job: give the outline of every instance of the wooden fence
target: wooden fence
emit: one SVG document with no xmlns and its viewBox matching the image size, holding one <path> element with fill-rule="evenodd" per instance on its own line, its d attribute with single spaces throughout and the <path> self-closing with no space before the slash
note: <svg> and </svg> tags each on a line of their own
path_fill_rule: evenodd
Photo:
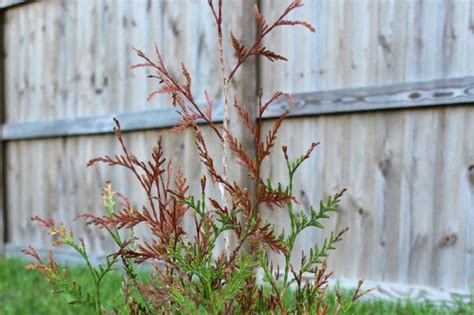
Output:
<svg viewBox="0 0 474 315">
<path fill-rule="evenodd" d="M 294 152 L 302 152 L 314 139 L 323 142 L 315 156 L 304 168 L 296 191 L 304 204 L 314 204 L 336 190 L 346 186 L 349 190 L 335 219 L 328 222 L 328 228 L 351 227 L 350 233 L 329 260 L 337 276 L 349 280 L 365 277 L 380 287 L 379 293 L 392 296 L 410 295 L 413 299 L 431 295 L 434 288 L 465 292 L 474 284 L 474 75 L 474 1 L 425 0 L 421 1 L 323 0 L 309 1 L 295 16 L 308 20 L 319 30 L 316 35 L 293 28 L 279 30 L 268 41 L 268 45 L 289 58 L 287 63 L 274 63 L 255 59 L 237 79 L 239 95 L 251 105 L 257 87 L 261 85 L 267 95 L 277 89 L 294 93 L 295 105 L 290 108 L 292 117 L 284 125 L 280 141 L 291 145 Z M 99 255 L 111 248 L 101 233 L 72 221 L 78 213 L 100 211 L 97 200 L 103 183 L 110 178 L 118 189 L 138 201 L 143 197 L 129 177 L 119 170 L 105 167 L 85 168 L 86 160 L 97 155 L 115 153 L 118 149 L 111 133 L 113 115 L 121 120 L 132 150 L 144 158 L 159 133 L 165 134 L 165 148 L 169 157 L 184 165 L 185 175 L 194 179 L 205 172 L 195 155 L 193 133 L 171 134 L 165 130 L 176 122 L 177 117 L 167 98 L 159 97 L 150 105 L 144 101 L 152 86 L 144 70 L 130 72 L 127 67 L 137 60 L 131 50 L 132 46 L 151 52 L 151 43 L 156 39 L 173 72 L 178 73 L 180 62 L 184 60 L 195 80 L 195 92 L 201 94 L 205 88 L 215 100 L 222 96 L 215 78 L 218 73 L 217 52 L 213 26 L 205 1 L 104 1 L 1 2 L 3 59 L 2 66 L 2 138 L 0 223 L 7 254 L 16 254 L 20 248 L 30 244 L 46 249 L 49 241 L 29 219 L 32 214 L 51 215 L 73 226 Z M 226 14 L 238 36 L 250 39 L 255 35 L 251 4 L 231 1 Z M 263 170 L 277 180 L 286 180 L 282 158 L 277 153 Z M 261 0 L 260 7 L 269 20 L 279 12 L 286 2 Z M 297 251 L 324 234 L 320 231 L 308 231 L 298 242 Z M 290 105 L 282 101 L 268 113 L 268 123 Z M 286 217 L 280 213 L 266 213 L 280 227 L 285 227 Z M 219 105 L 214 120 L 221 121 L 222 115 Z M 235 132 L 243 132 L 238 124 L 234 124 Z"/>
</svg>

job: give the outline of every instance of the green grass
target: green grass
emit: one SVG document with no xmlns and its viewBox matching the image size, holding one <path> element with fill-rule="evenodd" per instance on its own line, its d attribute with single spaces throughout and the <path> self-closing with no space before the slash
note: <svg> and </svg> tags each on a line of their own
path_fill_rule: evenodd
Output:
<svg viewBox="0 0 474 315">
<path fill-rule="evenodd" d="M 67 303 L 72 299 L 64 294 L 55 294 L 51 293 L 52 288 L 48 283 L 43 280 L 43 275 L 35 270 L 25 270 L 26 262 L 15 259 L 7 259 L 5 260 L 0 260 L 0 314 L 5 315 L 27 315 L 32 314 L 36 315 L 91 314 L 77 305 L 71 305 Z M 121 295 L 121 287 L 119 274 L 114 277 L 104 280 L 104 286 L 101 292 L 104 297 L 104 301 L 108 301 L 110 307 Z M 66 267 L 68 273 L 80 283 L 88 283 L 89 275 L 86 269 L 79 267 Z"/>
<path fill-rule="evenodd" d="M 70 298 L 64 295 L 52 294 L 50 285 L 43 281 L 42 275 L 36 271 L 25 271 L 25 262 L 14 259 L 0 260 L 0 314 L 4 315 L 15 314 L 27 315 L 31 314 L 38 315 L 46 314 L 50 315 L 61 314 L 90 314 L 78 305 L 69 305 Z M 474 300 L 470 303 L 458 303 L 454 305 L 437 305 L 427 302 L 417 304 L 407 301 L 390 302 L 378 300 L 359 301 L 352 310 L 352 314 L 381 314 L 385 315 L 396 314 L 444 314 L 474 314 Z M 102 294 L 110 306 L 121 297 L 120 276 L 116 274 L 104 283 Z M 69 273 L 81 283 L 87 283 L 89 275 L 83 267 L 67 267 Z"/>
</svg>

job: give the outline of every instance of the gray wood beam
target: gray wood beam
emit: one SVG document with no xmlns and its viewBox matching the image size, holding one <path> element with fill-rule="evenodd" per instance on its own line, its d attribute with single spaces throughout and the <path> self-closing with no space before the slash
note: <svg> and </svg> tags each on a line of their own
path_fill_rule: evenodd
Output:
<svg viewBox="0 0 474 315">
<path fill-rule="evenodd" d="M 267 112 L 266 117 L 271 118 L 277 117 L 282 114 L 284 110 L 289 109 L 291 116 L 300 116 L 381 110 L 424 107 L 429 106 L 448 105 L 474 103 L 474 75 L 470 77 L 443 79 L 425 82 L 403 83 L 381 86 L 332 90 L 294 94 L 294 104 L 290 105 L 287 101 L 276 102 Z"/>
<path fill-rule="evenodd" d="M 402 83 L 383 86 L 343 89 L 293 94 L 294 102 L 290 105 L 286 100 L 278 101 L 267 111 L 265 118 L 276 118 L 286 109 L 290 109 L 290 116 L 297 117 L 318 115 L 394 109 L 401 109 L 436 106 L 469 105 L 474 104 L 474 76 L 461 78 L 443 79 L 426 82 Z M 117 117 L 121 122 L 124 131 L 136 131 L 150 129 L 168 128 L 174 126 L 179 118 L 174 109 L 151 109 L 142 111 L 103 116 L 27 123 L 13 123 L 4 125 L 2 131 L 4 141 L 54 137 L 87 135 L 111 133 L 113 126 L 112 118 Z M 216 104 L 214 119 L 217 123 L 222 121 L 222 104 Z"/>
<path fill-rule="evenodd" d="M 142 111 L 113 114 L 97 117 L 90 117 L 71 119 L 64 119 L 51 121 L 11 124 L 4 125 L 2 133 L 4 140 L 21 140 L 38 138 L 89 135 L 109 133 L 113 132 L 113 117 L 117 118 L 121 122 L 122 131 L 126 132 L 152 129 L 169 128 L 175 126 L 180 117 L 174 109 L 152 109 Z M 222 115 L 221 104 L 214 109 L 213 117 L 216 122 L 222 121 Z"/>
</svg>

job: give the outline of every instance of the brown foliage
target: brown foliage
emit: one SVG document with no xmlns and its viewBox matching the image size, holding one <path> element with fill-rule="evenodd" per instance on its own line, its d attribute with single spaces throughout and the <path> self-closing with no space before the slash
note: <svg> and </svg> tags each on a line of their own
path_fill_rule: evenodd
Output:
<svg viewBox="0 0 474 315">
<path fill-rule="evenodd" d="M 347 230 L 343 230 L 325 241 L 323 246 L 309 251 L 308 257 L 302 254 L 301 264 L 314 273 L 314 282 L 303 282 L 303 269 L 297 270 L 290 262 L 295 238 L 305 227 L 320 227 L 319 219 L 327 218 L 326 212 L 332 211 L 345 190 L 329 198 L 327 204 L 322 203 L 319 213 L 311 210 L 311 218 L 298 218 L 293 209 L 296 199 L 292 193 L 292 182 L 294 173 L 301 163 L 309 158 L 318 143 L 313 143 L 307 151 L 294 162 L 289 161 L 287 146 L 282 147 L 289 172 L 290 182 L 289 186 L 275 185 L 261 177 L 262 164 L 272 153 L 281 125 L 289 113 L 285 112 L 275 121 L 267 133 L 263 135 L 263 122 L 267 109 L 280 99 L 292 100 L 289 94 L 276 91 L 268 100 L 264 100 L 262 90 L 257 95 L 257 116 L 254 121 L 235 95 L 233 102 L 242 122 L 253 135 L 255 153 L 249 151 L 231 131 L 224 117 L 224 125 L 217 125 L 213 119 L 213 101 L 204 90 L 205 106 L 198 105 L 193 94 L 191 76 L 185 64 L 181 64 L 182 80 L 173 77 L 165 64 L 157 45 L 155 44 L 155 57 L 150 57 L 140 50 L 134 49 L 141 61 L 130 68 L 149 68 L 153 73 L 149 77 L 159 84 L 148 96 L 148 100 L 159 94 L 168 94 L 181 119 L 173 129 L 176 133 L 189 127 L 194 133 L 197 154 L 209 174 L 212 184 L 218 184 L 225 190 L 223 201 L 206 195 L 206 176 L 200 178 L 201 194 L 199 198 L 189 195 L 189 185 L 180 168 L 175 173 L 172 163 L 165 158 L 161 136 L 157 140 L 148 160 L 142 161 L 129 151 L 121 130 L 120 122 L 115 119 L 114 131 L 122 152 L 113 156 L 106 155 L 89 160 L 88 166 L 102 163 L 127 169 L 135 178 L 145 194 L 145 203 L 135 208 L 126 197 L 113 191 L 109 182 L 106 186 L 103 203 L 109 213 L 101 216 L 86 214 L 79 216 L 89 224 L 108 231 L 119 247 L 111 256 L 114 262 L 120 257 L 127 277 L 124 281 L 124 294 L 129 313 L 147 313 L 190 312 L 201 306 L 211 313 L 235 312 L 250 313 L 261 311 L 286 312 L 283 297 L 292 282 L 297 284 L 296 299 L 303 307 L 297 305 L 295 311 L 329 313 L 325 292 L 330 274 L 325 260 L 319 268 L 320 261 Z M 287 19 L 288 14 L 303 4 L 300 0 L 293 0 L 274 22 L 268 23 L 256 6 L 254 15 L 258 30 L 254 43 L 244 45 L 232 31 L 229 37 L 237 59 L 230 72 L 225 73 L 222 49 L 222 0 L 207 0 L 215 23 L 221 54 L 221 67 L 225 92 L 229 87 L 229 82 L 246 59 L 252 56 L 260 56 L 274 61 L 287 59 L 263 46 L 263 39 L 277 27 L 301 25 L 314 33 L 314 28 L 307 22 Z M 222 170 L 217 167 L 198 122 L 206 122 L 223 145 L 225 155 L 226 144 L 239 165 L 245 169 L 255 189 L 252 190 L 227 177 L 225 164 Z M 291 220 L 290 235 L 277 235 L 271 223 L 263 222 L 258 211 L 260 204 L 266 204 L 276 211 L 280 209 L 289 213 Z M 84 242 L 75 243 L 72 231 L 67 231 L 64 225 L 57 226 L 52 219 L 44 220 L 38 217 L 32 217 L 56 237 L 55 244 L 69 244 L 87 258 Z M 58 267 L 51 255 L 48 262 L 43 262 L 36 251 L 31 247 L 23 251 L 37 260 L 32 266 L 51 278 L 58 274 Z M 218 238 L 229 230 L 237 241 L 232 252 L 217 251 Z M 139 281 L 133 266 L 147 261 L 153 265 L 153 271 L 149 282 Z M 266 256 L 267 250 L 284 256 L 286 262 L 284 273 L 280 274 L 280 266 L 275 269 Z M 253 270 L 257 267 L 262 268 L 267 282 L 271 288 L 270 294 L 257 285 Z M 183 217 L 189 212 L 195 222 L 192 236 L 182 228 Z M 133 228 L 143 224 L 150 233 L 148 240 L 140 239 L 133 235 Z M 119 230 L 131 231 L 129 238 L 122 242 Z M 102 308 L 98 296 L 93 302 L 100 314 Z M 358 299 L 362 294 L 359 286 L 353 300 Z M 116 198 L 120 201 L 118 210 L 114 210 Z M 94 278 L 98 287 L 100 270 Z M 134 289 L 139 293 L 140 300 L 133 296 Z M 224 92 L 226 104 L 228 94 Z M 293 280 L 288 278 L 291 272 Z M 230 202 L 225 202 L 228 195 Z"/>
</svg>

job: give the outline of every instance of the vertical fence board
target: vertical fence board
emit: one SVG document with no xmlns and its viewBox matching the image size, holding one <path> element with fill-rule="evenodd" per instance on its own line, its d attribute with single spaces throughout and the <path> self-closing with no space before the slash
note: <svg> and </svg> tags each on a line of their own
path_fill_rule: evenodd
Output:
<svg viewBox="0 0 474 315">
<path fill-rule="evenodd" d="M 340 210 L 333 219 L 325 221 L 328 231 L 310 230 L 298 239 L 295 248 L 296 255 L 316 241 L 321 242 L 330 230 L 339 230 L 349 225 L 350 230 L 329 260 L 330 264 L 336 275 L 352 279 L 364 277 L 372 280 L 468 290 L 472 282 L 472 237 L 469 225 L 472 221 L 474 181 L 472 127 L 465 125 L 474 113 L 473 106 L 357 114 L 347 114 L 291 119 L 282 126 L 277 149 L 282 144 L 288 144 L 290 155 L 296 158 L 313 139 L 321 140 L 321 145 L 316 149 L 314 157 L 303 166 L 295 184 L 295 194 L 301 201 L 300 207 L 304 209 L 344 187 L 349 188 L 340 205 Z M 264 175 L 273 177 L 274 181 L 288 181 L 282 157 L 278 152 L 267 164 Z M 275 221 L 278 229 L 288 228 L 287 217 L 283 209 L 264 213 L 270 220 Z"/>
<path fill-rule="evenodd" d="M 334 0 L 323 0 L 319 1 L 306 1 L 302 9 L 291 14 L 291 18 L 308 20 L 317 28 L 316 34 L 309 33 L 297 27 L 280 28 L 265 41 L 265 45 L 288 58 L 288 62 L 273 63 L 263 59 L 260 65 L 263 86 L 266 93 L 270 93 L 274 90 L 283 90 L 293 92 L 301 92 L 330 89 L 387 84 L 401 82 L 412 82 L 462 76 L 472 74 L 472 62 L 468 62 L 465 58 L 474 54 L 472 40 L 472 1 L 453 1 L 435 0 L 405 1 L 389 0 L 385 1 L 367 0 L 354 1 Z M 262 1 L 262 10 L 271 22 L 288 2 L 283 0 Z"/>
<path fill-rule="evenodd" d="M 1 133 L 0 136 L 0 259 L 4 257 L 5 251 L 5 243 L 7 240 L 7 236 L 6 219 L 7 215 L 6 208 L 6 202 L 5 200 L 6 196 L 5 192 L 6 176 L 6 170 L 4 158 L 5 155 L 4 150 L 4 145 Z M 3 124 L 4 118 L 5 92 L 4 92 L 7 84 L 5 79 L 4 72 L 5 74 L 4 67 L 5 66 L 4 59 L 5 59 L 4 52 L 4 48 L 6 37 L 4 31 L 4 14 L 0 10 L 0 124 Z"/>
<path fill-rule="evenodd" d="M 8 67 L 11 88 L 7 94 L 7 118 L 8 122 L 27 122 L 100 115 L 112 112 L 123 112 L 140 110 L 152 107 L 169 107 L 170 97 L 158 96 L 150 102 L 146 101 L 147 94 L 157 87 L 157 82 L 146 78 L 147 70 L 143 69 L 129 70 L 129 66 L 140 61 L 131 47 L 139 48 L 154 58 L 153 42 L 156 41 L 171 72 L 181 78 L 181 61 L 186 64 L 194 78 L 193 91 L 199 100 L 203 100 L 203 90 L 207 88 L 211 97 L 219 99 L 221 91 L 216 84 L 215 77 L 219 69 L 213 23 L 205 1 L 194 0 L 185 6 L 176 1 L 145 2 L 104 0 L 82 3 L 75 1 L 58 2 L 40 1 L 6 10 L 7 28 L 14 33 L 6 35 L 17 43 L 7 46 L 6 63 L 18 68 Z M 25 95 L 27 89 L 34 89 L 34 97 L 30 98 Z M 43 103 L 43 96 L 49 94 L 50 103 Z M 38 55 L 31 53 L 41 48 Z M 46 57 L 51 61 L 45 62 Z"/>
<path fill-rule="evenodd" d="M 463 285 L 466 286 L 470 286 L 474 281 L 474 229 L 468 227 L 474 226 L 474 157 L 472 153 L 474 150 L 474 141 L 469 141 L 467 145 L 464 148 L 463 154 L 464 158 L 464 170 L 468 173 L 464 176 L 463 189 L 464 194 L 463 197 L 464 203 L 463 207 L 465 212 L 465 226 L 467 227 L 461 237 L 465 238 L 464 251 L 465 249 L 464 262 L 464 267 L 463 269 L 466 274 Z M 467 134 L 474 134 L 474 127 L 472 123 L 474 119 L 474 112 L 471 111 L 471 113 L 464 116 L 465 123 L 467 127 Z"/>
</svg>

